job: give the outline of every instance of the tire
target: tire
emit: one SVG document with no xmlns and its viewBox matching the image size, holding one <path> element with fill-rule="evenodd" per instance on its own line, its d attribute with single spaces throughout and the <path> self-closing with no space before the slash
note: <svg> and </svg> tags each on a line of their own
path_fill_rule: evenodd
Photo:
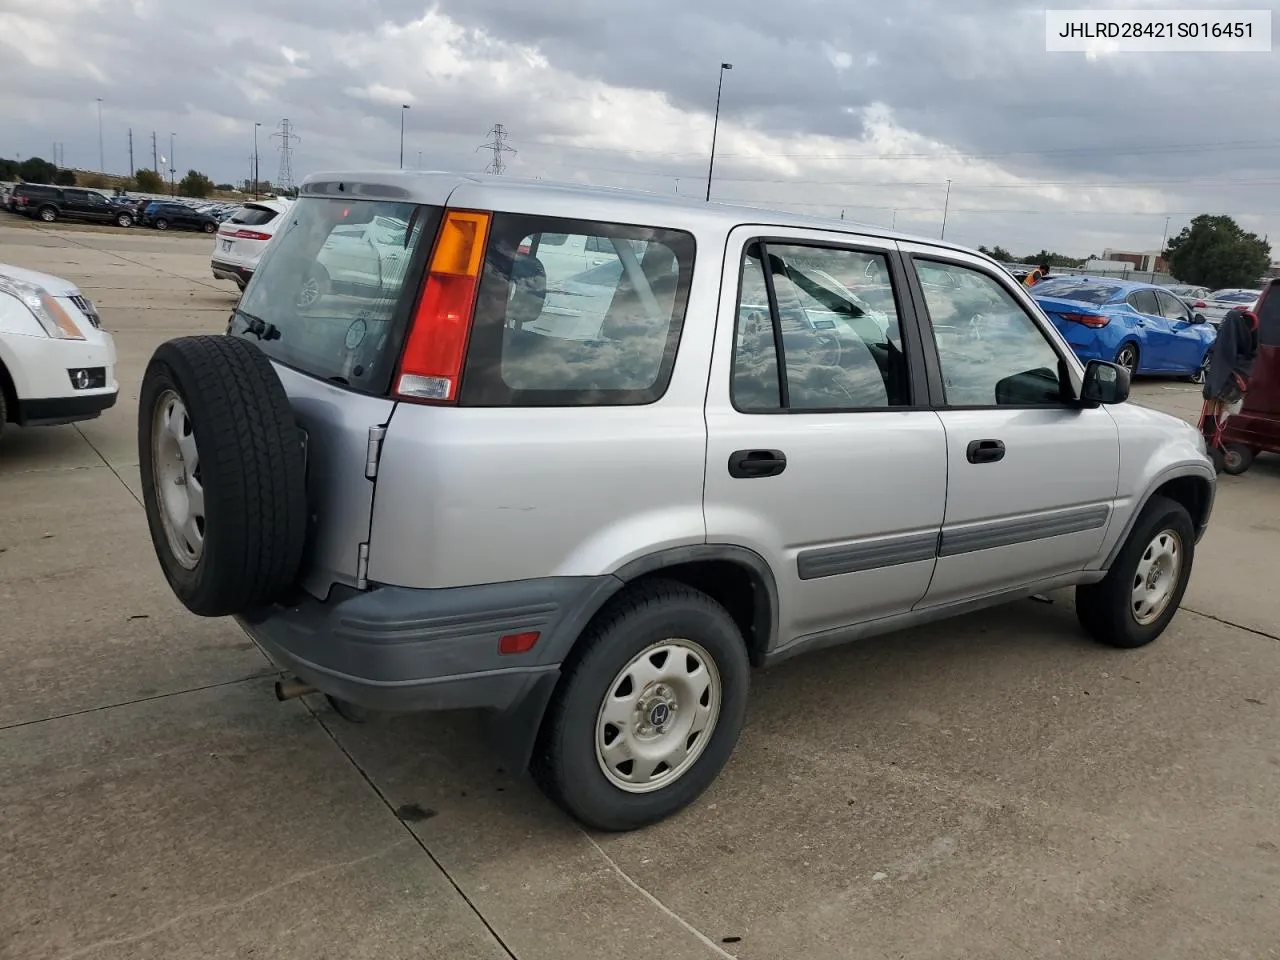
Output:
<svg viewBox="0 0 1280 960">
<path fill-rule="evenodd" d="M 1137 374 L 1140 360 L 1140 353 L 1137 345 L 1131 342 L 1127 342 L 1121 346 L 1117 352 L 1115 362 L 1119 365 L 1129 370 L 1131 377 Z"/>
<path fill-rule="evenodd" d="M 1148 501 L 1105 579 L 1098 583 L 1078 586 L 1076 590 L 1076 609 L 1079 622 L 1090 635 L 1100 642 L 1113 647 L 1134 648 L 1146 645 L 1157 639 L 1177 612 L 1191 574 L 1195 548 L 1194 528 L 1188 510 L 1176 501 L 1157 495 Z M 1161 557 L 1170 539 L 1174 542 L 1177 558 L 1175 570 L 1164 569 L 1164 583 L 1156 576 L 1153 586 L 1164 586 L 1162 605 L 1141 617 L 1134 602 L 1135 590 L 1150 557 Z M 1152 586 L 1150 580 L 1146 597 L 1150 599 Z M 1166 539 L 1163 546 L 1157 546 L 1162 537 Z"/>
<path fill-rule="evenodd" d="M 291 585 L 301 561 L 307 518 L 302 444 L 284 388 L 265 355 L 250 342 L 227 336 L 193 336 L 166 341 L 157 348 L 145 371 L 139 399 L 138 442 L 143 501 L 155 552 L 173 593 L 194 614 L 213 617 L 254 610 L 272 601 Z M 195 489 L 203 501 L 202 513 L 192 494 Z M 190 469 L 193 451 L 197 467 Z"/>
<path fill-rule="evenodd" d="M 0 384 L 0 437 L 3 437 L 8 419 L 7 403 L 4 391 Z M 0 374 L 4 374 L 4 367 L 0 363 Z"/>
<path fill-rule="evenodd" d="M 58 217 L 57 211 L 54 207 L 48 206 L 44 206 L 38 210 L 37 215 L 42 222 L 51 223 L 57 221 Z"/>
<path fill-rule="evenodd" d="M 312 305 L 329 293 L 331 286 L 331 280 L 326 268 L 322 264 L 314 263 L 300 285 L 297 297 L 294 304 L 301 309 Z"/>
<path fill-rule="evenodd" d="M 154 227 L 158 230 L 167 230 L 169 225 L 167 220 L 161 218 L 154 220 Z"/>
<path fill-rule="evenodd" d="M 118 225 L 123 228 L 129 228 L 133 226 L 133 218 L 127 214 L 121 214 L 115 219 Z"/>
<path fill-rule="evenodd" d="M 217 229 L 217 225 L 213 223 L 204 223 L 202 227 L 203 231 L 208 234 L 212 234 L 215 233 Z"/>
<path fill-rule="evenodd" d="M 1190 383 L 1203 384 L 1206 378 L 1211 356 L 1211 350 L 1206 350 L 1205 354 L 1200 365 L 1194 374 L 1193 373 L 1188 379 Z"/>
<path fill-rule="evenodd" d="M 678 582 L 655 580 L 627 589 L 607 605 L 579 641 L 566 663 L 542 726 L 530 771 L 545 793 L 565 811 L 589 827 L 610 831 L 632 830 L 660 821 L 692 803 L 718 775 L 735 747 L 744 720 L 751 669 L 742 635 L 724 608 L 707 595 Z M 628 688 L 616 702 L 624 712 L 650 689 L 660 698 L 662 685 L 632 683 L 633 667 L 652 668 L 665 644 L 673 649 L 661 661 L 676 677 L 667 691 L 693 676 L 664 715 L 676 742 L 690 747 L 688 765 L 681 773 L 679 764 L 666 770 L 674 778 L 658 780 L 627 790 L 610 778 L 621 776 L 621 763 L 608 775 L 600 743 L 621 743 L 624 736 L 604 715 L 614 692 Z M 631 725 L 657 720 L 658 700 L 644 713 L 627 713 Z M 700 742 L 684 723 L 704 722 Z M 695 660 L 701 660 L 700 673 L 679 673 Z M 641 742 L 634 727 L 624 735 L 628 743 Z M 662 733 L 648 743 L 662 745 Z"/>
<path fill-rule="evenodd" d="M 1256 454 L 1256 450 L 1244 444 L 1236 443 L 1230 443 L 1225 446 L 1222 459 L 1222 471 L 1235 477 L 1244 473 L 1250 468 Z"/>
</svg>

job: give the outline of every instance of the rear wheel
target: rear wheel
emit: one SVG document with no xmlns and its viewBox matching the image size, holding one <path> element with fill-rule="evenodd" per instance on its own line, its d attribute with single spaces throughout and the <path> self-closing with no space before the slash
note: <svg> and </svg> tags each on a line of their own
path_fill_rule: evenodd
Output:
<svg viewBox="0 0 1280 960">
<path fill-rule="evenodd" d="M 1241 443 L 1231 443 L 1226 445 L 1222 455 L 1222 471 L 1232 476 L 1244 474 L 1250 467 L 1256 454 L 1255 449 Z"/>
<path fill-rule="evenodd" d="M 1137 346 L 1132 343 L 1126 343 L 1118 351 L 1116 357 L 1115 362 L 1129 371 L 1131 377 L 1137 373 L 1139 360 L 1139 352 Z"/>
<path fill-rule="evenodd" d="M 202 228 L 205 233 L 210 234 L 214 233 L 217 228 L 216 224 L 209 222 L 204 223 Z"/>
<path fill-rule="evenodd" d="M 1076 612 L 1081 625 L 1098 641 L 1114 647 L 1135 648 L 1152 642 L 1163 632 L 1176 613 L 1190 578 L 1195 546 L 1194 528 L 1188 510 L 1176 501 L 1157 495 L 1148 501 L 1105 579 L 1098 583 L 1079 586 L 1076 590 Z"/>
<path fill-rule="evenodd" d="M 582 638 L 566 665 L 539 737 L 531 770 L 544 791 L 571 815 L 590 827 L 615 831 L 635 829 L 668 817 L 694 801 L 720 772 L 736 744 L 745 714 L 750 666 L 742 636 L 724 608 L 707 595 L 677 582 L 653 581 L 630 589 L 614 600 Z"/>
<path fill-rule="evenodd" d="M 58 218 L 57 210 L 53 207 L 49 206 L 39 208 L 38 217 L 43 221 L 49 223 L 55 222 Z"/>
<path fill-rule="evenodd" d="M 154 221 L 154 227 L 159 230 L 167 230 L 169 225 L 167 219 L 159 218 Z"/>
<path fill-rule="evenodd" d="M 266 356 L 249 342 L 226 336 L 199 336 L 167 341 L 156 350 L 145 372 L 139 401 L 138 444 L 144 506 L 156 555 L 175 595 L 193 614 L 220 616 L 247 611 L 270 602 L 291 584 L 301 560 L 306 521 L 304 467 L 301 441 L 285 391 Z"/>
</svg>

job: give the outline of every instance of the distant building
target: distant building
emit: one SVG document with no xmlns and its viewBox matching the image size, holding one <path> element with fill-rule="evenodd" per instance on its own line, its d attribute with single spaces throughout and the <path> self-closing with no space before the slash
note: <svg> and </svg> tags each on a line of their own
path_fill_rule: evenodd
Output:
<svg viewBox="0 0 1280 960">
<path fill-rule="evenodd" d="M 1162 255 L 1162 251 L 1147 251 L 1141 252 L 1106 249 L 1103 253 L 1102 259 L 1114 261 L 1125 261 L 1131 264 L 1136 272 L 1149 272 L 1166 273 L 1170 272 L 1168 265 Z"/>
</svg>

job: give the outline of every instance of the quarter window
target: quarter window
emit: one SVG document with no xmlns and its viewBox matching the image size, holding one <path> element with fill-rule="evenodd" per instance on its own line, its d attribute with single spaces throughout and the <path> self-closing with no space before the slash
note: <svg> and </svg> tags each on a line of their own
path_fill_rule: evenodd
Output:
<svg viewBox="0 0 1280 960">
<path fill-rule="evenodd" d="M 907 406 L 911 403 L 909 380 L 892 289 L 877 278 L 890 276 L 882 254 L 811 246 L 755 243 L 746 250 L 742 264 L 731 388 L 733 406 L 744 412 L 775 412 L 783 409 L 819 411 L 865 410 Z M 875 277 L 873 296 L 864 298 L 869 277 Z"/>
<path fill-rule="evenodd" d="M 498 214 L 492 226 L 460 397 L 466 405 L 563 406 L 641 404 L 655 401 L 667 390 L 685 313 L 694 260 L 694 240 L 688 233 L 654 228 Z M 546 246 L 608 250 L 611 255 L 594 267 L 584 260 L 570 273 L 565 261 L 542 251 Z"/>
<path fill-rule="evenodd" d="M 946 400 L 950 406 L 1035 406 L 1060 404 L 1062 399 L 1060 359 L 1043 332 L 999 281 L 986 273 L 966 267 L 917 261 L 917 268 L 938 353 Z M 944 273 L 959 282 L 954 286 L 926 280 Z"/>
</svg>

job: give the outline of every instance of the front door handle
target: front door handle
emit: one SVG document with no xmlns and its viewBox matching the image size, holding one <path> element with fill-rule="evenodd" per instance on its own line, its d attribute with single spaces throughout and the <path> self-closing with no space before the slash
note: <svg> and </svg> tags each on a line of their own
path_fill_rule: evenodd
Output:
<svg viewBox="0 0 1280 960">
<path fill-rule="evenodd" d="M 777 476 L 786 469 L 786 456 L 781 450 L 772 450 L 758 449 L 736 451 L 729 456 L 728 469 L 730 476 L 737 478 L 753 478 Z"/>
<path fill-rule="evenodd" d="M 970 463 L 979 464 L 996 462 L 1002 460 L 1005 454 L 1005 445 L 1001 441 L 992 439 L 970 441 L 967 448 L 967 458 Z"/>
</svg>

